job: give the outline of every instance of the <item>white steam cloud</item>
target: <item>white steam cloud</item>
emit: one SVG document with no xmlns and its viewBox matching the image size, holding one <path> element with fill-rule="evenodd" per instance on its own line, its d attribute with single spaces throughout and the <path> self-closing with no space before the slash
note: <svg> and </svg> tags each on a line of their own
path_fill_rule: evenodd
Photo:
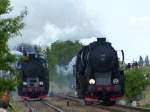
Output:
<svg viewBox="0 0 150 112">
<path fill-rule="evenodd" d="M 73 57 L 71 61 L 70 61 L 68 65 L 64 66 L 56 65 L 56 69 L 58 74 L 68 75 L 73 74 L 73 64 L 74 66 L 76 61 L 76 57 L 77 56 Z"/>
<path fill-rule="evenodd" d="M 58 40 L 62 41 L 69 40 L 79 40 L 83 38 L 92 37 L 95 35 L 92 33 L 91 32 L 89 29 L 87 29 L 77 26 L 68 27 L 62 28 L 59 27 L 54 24 L 46 24 L 44 28 L 44 32 L 34 40 L 31 42 L 34 44 L 45 45 L 49 45 L 49 44 L 54 42 Z"/>
<path fill-rule="evenodd" d="M 9 41 L 10 46 L 14 45 L 17 43 L 23 42 L 28 43 L 42 45 L 49 45 L 57 40 L 62 40 L 60 41 L 69 40 L 75 40 L 79 39 L 88 38 L 95 36 L 100 36 L 100 24 L 97 24 L 97 18 L 90 15 L 86 9 L 85 5 L 82 1 L 78 0 L 43 0 L 45 1 L 37 0 L 20 0 L 22 1 L 15 0 L 11 0 L 13 6 L 15 7 L 14 14 L 18 14 L 18 12 L 22 9 L 24 9 L 21 7 L 27 6 L 28 8 L 29 14 L 25 19 L 26 26 L 22 32 L 22 37 L 16 38 Z"/>
</svg>

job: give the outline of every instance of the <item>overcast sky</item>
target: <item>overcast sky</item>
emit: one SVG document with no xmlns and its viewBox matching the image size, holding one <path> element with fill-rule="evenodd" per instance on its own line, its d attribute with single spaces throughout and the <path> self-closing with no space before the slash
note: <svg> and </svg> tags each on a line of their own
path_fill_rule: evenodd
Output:
<svg viewBox="0 0 150 112">
<path fill-rule="evenodd" d="M 114 47 L 118 50 L 123 49 L 125 53 L 125 60 L 128 62 L 134 59 L 136 60 L 141 54 L 144 58 L 146 55 L 150 55 L 150 9 L 149 4 L 150 6 L 150 0 L 11 0 L 12 5 L 14 9 L 12 14 L 16 15 L 26 7 L 27 5 L 29 13 L 28 16 L 24 20 L 26 25 L 22 32 L 22 36 L 12 40 L 9 42 L 10 46 L 14 46 L 16 43 L 23 42 L 42 45 L 49 45 L 53 42 L 57 40 L 69 40 L 67 39 L 73 40 L 80 39 L 86 44 L 90 41 L 95 40 L 94 38 L 88 39 L 88 42 L 84 40 L 85 38 L 106 36 L 108 41 L 110 41 Z"/>
</svg>

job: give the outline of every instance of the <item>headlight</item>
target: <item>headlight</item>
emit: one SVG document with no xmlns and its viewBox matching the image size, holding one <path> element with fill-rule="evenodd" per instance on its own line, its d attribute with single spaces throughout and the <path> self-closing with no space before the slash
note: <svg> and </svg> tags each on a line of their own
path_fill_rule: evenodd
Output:
<svg viewBox="0 0 150 112">
<path fill-rule="evenodd" d="M 40 80 L 39 85 L 43 85 L 43 81 L 41 81 Z"/>
<path fill-rule="evenodd" d="M 113 80 L 113 84 L 119 84 L 119 80 L 116 78 L 114 79 Z"/>
<path fill-rule="evenodd" d="M 90 85 L 95 84 L 96 80 L 95 82 L 95 79 L 90 79 L 89 82 L 89 84 L 92 84 Z"/>
<path fill-rule="evenodd" d="M 23 85 L 26 86 L 27 86 L 27 82 L 23 82 Z"/>
</svg>

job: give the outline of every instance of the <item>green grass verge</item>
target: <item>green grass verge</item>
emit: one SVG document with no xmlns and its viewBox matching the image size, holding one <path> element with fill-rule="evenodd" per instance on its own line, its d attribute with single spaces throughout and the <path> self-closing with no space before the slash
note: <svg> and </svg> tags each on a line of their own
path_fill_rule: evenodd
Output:
<svg viewBox="0 0 150 112">
<path fill-rule="evenodd" d="M 150 104 L 147 104 L 143 106 L 146 108 L 150 108 Z"/>
<path fill-rule="evenodd" d="M 27 108 L 26 108 L 24 103 L 20 102 L 12 102 L 10 103 L 13 108 L 15 111 L 16 112 L 27 112 L 28 111 Z"/>
</svg>

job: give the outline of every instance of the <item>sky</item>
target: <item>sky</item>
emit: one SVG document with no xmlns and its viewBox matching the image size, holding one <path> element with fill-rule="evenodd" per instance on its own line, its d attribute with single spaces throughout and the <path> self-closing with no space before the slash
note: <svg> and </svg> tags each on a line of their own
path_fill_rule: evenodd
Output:
<svg viewBox="0 0 150 112">
<path fill-rule="evenodd" d="M 65 41 L 66 40 L 81 40 L 82 43 L 87 44 L 97 39 L 94 37 L 106 37 L 107 41 L 111 42 L 115 49 L 119 51 L 123 49 L 125 53 L 125 61 L 130 63 L 133 59 L 138 60 L 140 54 L 144 59 L 146 55 L 150 55 L 150 7 L 149 8 L 150 0 L 10 0 L 14 9 L 12 13 L 13 15 L 17 15 L 23 10 L 25 6 L 28 8 L 28 16 L 24 20 L 26 25 L 22 31 L 22 36 L 14 38 L 9 41 L 9 46 L 12 47 L 18 43 L 23 42 L 34 44 L 43 45 L 50 45 L 57 40 Z"/>
</svg>

